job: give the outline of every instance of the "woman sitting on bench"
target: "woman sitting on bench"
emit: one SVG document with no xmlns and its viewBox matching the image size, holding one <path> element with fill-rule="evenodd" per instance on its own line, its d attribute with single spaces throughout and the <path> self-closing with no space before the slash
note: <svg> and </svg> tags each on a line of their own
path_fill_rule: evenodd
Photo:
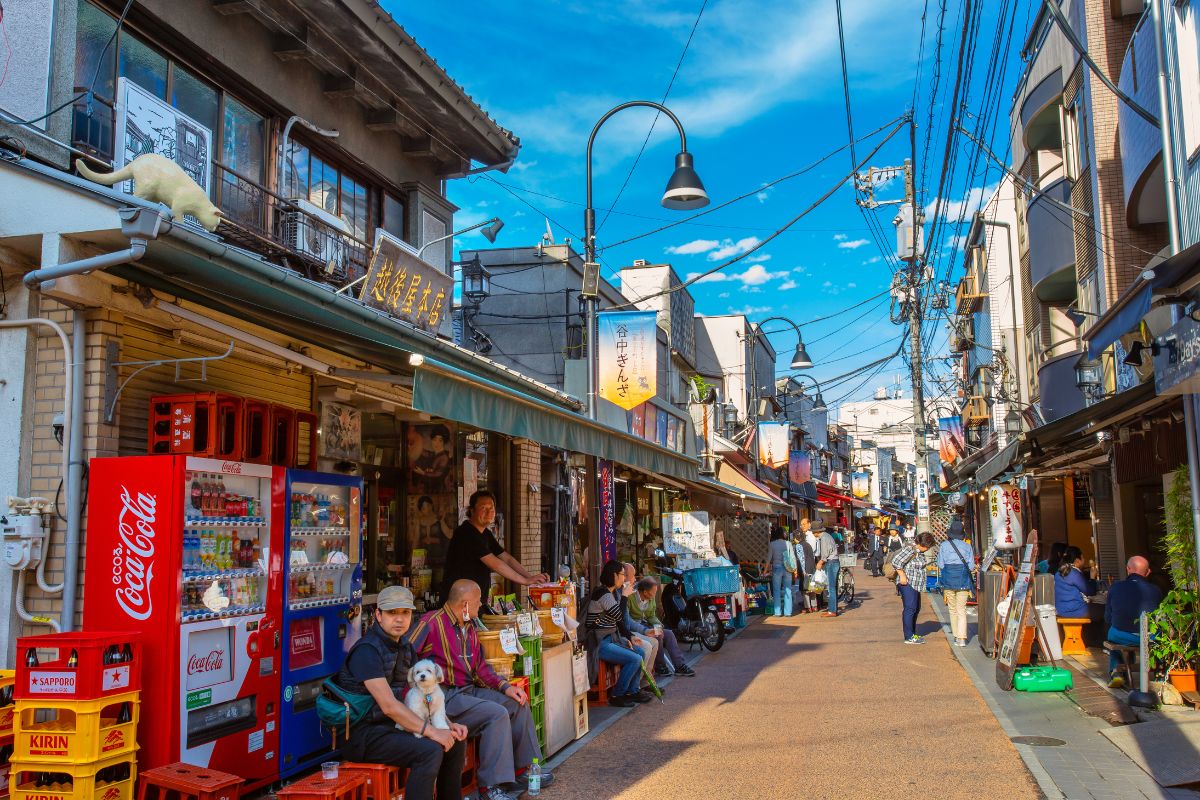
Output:
<svg viewBox="0 0 1200 800">
<path fill-rule="evenodd" d="M 1082 571 L 1084 560 L 1080 548 L 1068 545 L 1063 552 L 1058 569 L 1054 576 L 1056 613 L 1059 618 L 1078 619 L 1089 619 L 1088 597 L 1096 593 L 1096 583 L 1094 577 L 1085 576 Z M 1090 571 L 1094 572 L 1097 568 L 1093 566 Z"/>
<path fill-rule="evenodd" d="M 584 621 L 585 643 L 589 657 L 589 672 L 594 684 L 599 671 L 599 661 L 602 660 L 620 668 L 620 674 L 608 701 L 610 705 L 618 707 L 631 707 L 637 703 L 649 702 L 650 696 L 639 688 L 642 665 L 642 654 L 632 646 L 632 633 L 626 629 L 621 606 L 614 593 L 624 583 L 624 569 L 620 562 L 613 560 L 604 564 L 600 576 L 600 584 L 590 593 Z"/>
</svg>

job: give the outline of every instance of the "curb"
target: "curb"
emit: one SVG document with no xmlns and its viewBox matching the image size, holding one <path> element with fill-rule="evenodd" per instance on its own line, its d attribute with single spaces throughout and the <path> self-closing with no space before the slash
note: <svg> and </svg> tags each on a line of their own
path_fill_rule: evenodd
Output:
<svg viewBox="0 0 1200 800">
<path fill-rule="evenodd" d="M 939 597 L 935 603 L 932 595 L 930 605 L 934 609 L 953 655 L 1005 733 L 1011 738 L 1020 734 L 1003 710 L 995 703 L 986 689 L 982 678 L 959 652 L 959 648 L 954 644 L 949 621 L 943 601 Z M 1042 766 L 1031 746 L 1014 743 L 1013 745 L 1044 796 L 1049 800 L 1065 800 L 1065 796 Z"/>
</svg>

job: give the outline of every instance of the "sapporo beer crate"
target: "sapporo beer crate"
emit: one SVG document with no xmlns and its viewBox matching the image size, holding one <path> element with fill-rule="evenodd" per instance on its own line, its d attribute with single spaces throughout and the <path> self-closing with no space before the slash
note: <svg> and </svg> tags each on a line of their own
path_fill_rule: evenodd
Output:
<svg viewBox="0 0 1200 800">
<path fill-rule="evenodd" d="M 19 638 L 15 690 L 16 700 L 97 700 L 114 695 L 139 691 L 141 687 L 142 646 L 137 634 L 125 632 L 72 632 Z"/>
<path fill-rule="evenodd" d="M 15 705 L 15 698 L 14 694 L 16 670 L 0 670 L 0 741 L 12 735 Z M 7 783 L 4 787 L 0 787 L 0 792 L 6 789 Z"/>
<path fill-rule="evenodd" d="M 136 754 L 131 753 L 84 764 L 66 764 L 50 765 L 13 760 L 10 773 L 11 800 L 133 800 L 136 777 Z"/>
<path fill-rule="evenodd" d="M 40 764 L 51 770 L 62 764 L 80 764 L 134 753 L 137 749 L 136 732 L 140 714 L 139 692 L 131 692 L 90 701 L 68 700 L 17 700 L 14 760 L 32 764 Z"/>
</svg>

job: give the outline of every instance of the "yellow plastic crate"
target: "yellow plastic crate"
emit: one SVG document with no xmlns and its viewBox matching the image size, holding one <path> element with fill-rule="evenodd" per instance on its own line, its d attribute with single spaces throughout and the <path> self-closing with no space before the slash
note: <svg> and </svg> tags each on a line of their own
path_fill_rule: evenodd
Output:
<svg viewBox="0 0 1200 800">
<path fill-rule="evenodd" d="M 88 701 L 18 700 L 16 706 L 13 762 L 42 764 L 44 769 L 66 764 L 83 764 L 130 754 L 137 750 L 136 731 L 140 715 L 139 691 Z M 123 723 L 117 722 L 122 706 L 128 704 L 131 719 Z"/>
<path fill-rule="evenodd" d="M 61 764 L 51 765 L 12 760 L 10 776 L 10 800 L 134 800 L 137 772 L 135 752 L 86 764 Z"/>
<path fill-rule="evenodd" d="M 15 679 L 15 670 L 0 670 L 0 703 L 8 702 L 6 705 L 0 705 L 0 739 L 13 733 L 14 717 L 15 708 L 13 698 Z"/>
</svg>

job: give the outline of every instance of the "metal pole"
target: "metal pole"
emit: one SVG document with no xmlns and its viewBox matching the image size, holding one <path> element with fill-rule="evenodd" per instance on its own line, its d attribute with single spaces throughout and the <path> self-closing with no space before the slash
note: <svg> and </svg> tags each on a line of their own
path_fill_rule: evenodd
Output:
<svg viewBox="0 0 1200 800">
<path fill-rule="evenodd" d="M 913 397 L 913 429 L 914 449 L 918 472 L 918 484 L 921 476 L 924 472 L 927 498 L 930 477 L 928 473 L 925 428 L 925 414 L 922 377 L 921 326 L 922 322 L 921 287 L 923 258 L 917 251 L 921 222 L 916 203 L 911 159 L 905 159 L 905 188 L 906 200 L 913 209 L 913 255 L 909 268 L 909 312 L 911 377 Z M 929 532 L 931 528 L 928 514 L 923 518 L 918 505 L 917 514 L 917 533 Z"/>
<path fill-rule="evenodd" d="M 1175 255 L 1183 248 L 1176 167 L 1174 132 L 1176 116 L 1172 102 L 1170 77 L 1165 56 L 1167 43 L 1165 9 L 1162 0 L 1151 0 L 1151 12 L 1156 31 L 1158 79 L 1164 176 L 1167 182 L 1166 193 L 1168 226 L 1170 237 L 1170 254 Z M 1189 474 L 1189 481 L 1196 552 L 1200 554 L 1200 455 L 1197 444 L 1197 417 L 1194 394 L 1182 396 Z M 1180 319 L 1179 304 L 1172 304 L 1172 323 Z"/>
</svg>

